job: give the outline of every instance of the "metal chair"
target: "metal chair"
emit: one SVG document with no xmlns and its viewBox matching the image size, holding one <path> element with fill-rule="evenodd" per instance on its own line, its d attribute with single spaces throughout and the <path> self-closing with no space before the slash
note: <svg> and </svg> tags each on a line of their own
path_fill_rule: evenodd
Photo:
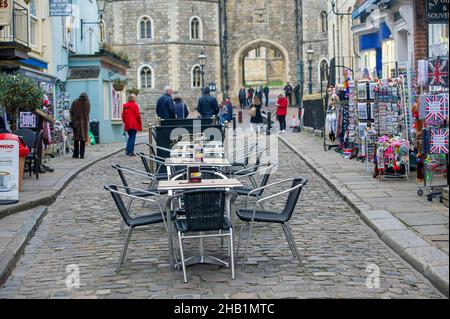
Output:
<svg viewBox="0 0 450 319">
<path fill-rule="evenodd" d="M 241 171 L 236 172 L 235 178 L 240 180 L 245 178 L 249 178 L 253 187 L 247 186 L 238 187 L 232 190 L 241 196 L 246 196 L 245 208 L 247 208 L 248 203 L 248 199 L 251 197 L 258 199 L 262 196 L 270 178 L 272 170 L 279 164 L 277 163 L 268 163 L 264 164 L 260 164 L 254 168 L 250 167 Z M 255 176 L 261 173 L 262 177 L 259 185 L 258 186 L 256 180 Z M 241 176 L 241 172 L 244 173 L 250 171 L 249 173 L 243 174 Z"/>
<path fill-rule="evenodd" d="M 118 273 L 125 259 L 128 246 L 133 230 L 136 228 L 163 223 L 167 232 L 168 229 L 163 207 L 158 201 L 150 197 L 153 196 L 157 196 L 157 194 L 134 188 L 112 185 L 105 185 L 104 188 L 111 193 L 113 199 L 125 224 L 129 226 L 129 227 L 117 268 Z M 126 197 L 153 203 L 158 205 L 160 212 L 158 213 L 135 217 L 131 217 L 127 208 L 124 203 L 122 197 Z M 148 197 L 137 197 L 128 193 L 135 192 L 148 193 Z M 171 216 L 172 222 L 175 218 L 175 215 Z"/>
<path fill-rule="evenodd" d="M 242 270 L 244 270 L 249 242 L 251 238 L 254 225 L 255 222 L 262 223 L 270 223 L 281 224 L 293 256 L 297 258 L 300 266 L 302 263 L 301 258 L 296 245 L 290 228 L 288 223 L 291 218 L 301 192 L 301 191 L 308 181 L 302 178 L 294 178 L 281 181 L 265 186 L 261 189 L 269 188 L 288 183 L 292 183 L 291 187 L 288 189 L 267 197 L 258 199 L 252 210 L 242 209 L 237 210 L 237 215 L 240 220 L 244 222 L 241 228 L 238 242 L 237 253 L 239 255 L 240 243 L 243 230 L 245 225 L 249 226 L 249 233 L 247 238 L 242 266 Z M 258 206 L 265 201 L 278 197 L 285 194 L 289 194 L 285 206 L 282 213 L 262 210 L 257 210 Z M 253 190 L 256 192 L 262 188 Z"/>
<path fill-rule="evenodd" d="M 122 166 L 117 164 L 113 164 L 112 168 L 116 169 L 118 173 L 127 194 L 132 196 L 129 201 L 127 205 L 127 210 L 130 211 L 133 203 L 136 197 L 142 197 L 142 198 L 154 196 L 157 194 L 157 198 L 163 206 L 162 201 L 161 195 L 166 195 L 167 191 L 162 193 L 157 190 L 158 181 L 154 175 L 134 168 Z M 134 191 L 130 189 L 130 185 L 126 175 L 130 175 L 144 179 L 139 181 L 142 183 L 148 182 L 149 186 L 147 190 L 143 191 Z M 120 227 L 120 232 L 122 232 L 125 225 L 123 220 Z M 145 204 L 145 202 L 142 203 Z"/>
<path fill-rule="evenodd" d="M 185 259 L 183 242 L 187 239 L 192 239 L 218 237 L 222 238 L 229 237 L 229 248 L 232 278 L 235 279 L 234 259 L 233 228 L 229 218 L 225 216 L 226 204 L 226 197 L 231 194 L 223 190 L 205 190 L 199 191 L 188 191 L 169 198 L 165 208 L 171 209 L 173 201 L 177 199 L 184 199 L 186 219 L 178 219 L 174 221 L 175 230 L 177 231 L 180 249 L 181 262 L 183 271 L 184 282 L 187 283 L 186 262 L 193 257 Z M 229 264 L 217 258 L 209 257 L 222 264 L 228 267 Z M 199 233 L 198 235 L 185 235 L 190 232 Z M 233 198 L 236 196 L 232 194 Z"/>
</svg>

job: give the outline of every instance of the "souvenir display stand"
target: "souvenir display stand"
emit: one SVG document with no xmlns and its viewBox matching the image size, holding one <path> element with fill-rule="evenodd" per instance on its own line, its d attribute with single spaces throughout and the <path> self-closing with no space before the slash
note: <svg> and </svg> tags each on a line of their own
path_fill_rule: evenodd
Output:
<svg viewBox="0 0 450 319">
<path fill-rule="evenodd" d="M 414 115 L 416 119 L 416 127 L 419 133 L 417 134 L 420 157 L 423 161 L 423 186 L 419 186 L 417 190 L 418 195 L 422 196 L 425 192 L 429 201 L 438 196 L 442 202 L 442 189 L 448 185 L 448 147 L 449 139 L 448 135 L 449 127 L 449 106 L 448 57 L 436 57 L 427 61 L 419 61 L 418 66 L 419 75 L 418 79 L 418 83 L 420 87 L 420 93 L 415 110 Z"/>
</svg>

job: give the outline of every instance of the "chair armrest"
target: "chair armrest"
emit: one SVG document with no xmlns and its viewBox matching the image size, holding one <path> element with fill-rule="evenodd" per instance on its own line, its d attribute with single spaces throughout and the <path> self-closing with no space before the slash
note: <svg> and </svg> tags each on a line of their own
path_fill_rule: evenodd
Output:
<svg viewBox="0 0 450 319">
<path fill-rule="evenodd" d="M 134 175 L 148 178 L 152 180 L 157 180 L 155 175 L 152 174 L 138 169 L 124 166 L 112 165 L 112 167 L 118 170 L 122 170 L 124 172 Z"/>
<path fill-rule="evenodd" d="M 146 159 L 150 161 L 152 161 L 160 165 L 165 165 L 165 161 L 160 160 L 159 157 L 152 155 L 142 153 L 138 153 L 136 154 L 142 158 Z"/>
</svg>

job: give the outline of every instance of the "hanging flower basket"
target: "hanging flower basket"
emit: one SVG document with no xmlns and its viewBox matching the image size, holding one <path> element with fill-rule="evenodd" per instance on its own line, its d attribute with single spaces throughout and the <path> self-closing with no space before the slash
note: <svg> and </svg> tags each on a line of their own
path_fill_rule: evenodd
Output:
<svg viewBox="0 0 450 319">
<path fill-rule="evenodd" d="M 126 84 L 124 81 L 114 81 L 113 83 L 113 87 L 115 91 L 122 91 L 124 88 Z"/>
</svg>

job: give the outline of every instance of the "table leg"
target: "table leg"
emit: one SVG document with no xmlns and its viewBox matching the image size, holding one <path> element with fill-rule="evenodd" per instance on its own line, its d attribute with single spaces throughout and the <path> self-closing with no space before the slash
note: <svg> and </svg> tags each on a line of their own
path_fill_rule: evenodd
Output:
<svg viewBox="0 0 450 319">
<path fill-rule="evenodd" d="M 168 233 L 169 246 L 170 262 L 170 266 L 171 270 L 174 270 L 175 266 L 174 253 L 174 246 L 172 233 L 173 231 L 173 224 L 171 220 L 171 211 L 173 208 L 173 204 L 171 204 L 170 207 L 166 208 L 166 217 Z M 173 192 L 169 190 L 168 194 L 170 196 L 168 197 L 173 196 Z"/>
</svg>

